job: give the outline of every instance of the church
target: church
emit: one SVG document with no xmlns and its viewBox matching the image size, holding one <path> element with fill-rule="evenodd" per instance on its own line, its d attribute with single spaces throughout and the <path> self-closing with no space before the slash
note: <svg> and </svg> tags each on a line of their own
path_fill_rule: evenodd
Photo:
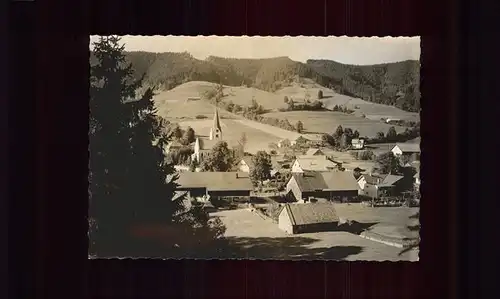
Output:
<svg viewBox="0 0 500 299">
<path fill-rule="evenodd" d="M 209 138 L 197 136 L 195 141 L 194 148 L 194 152 L 191 157 L 193 160 L 197 160 L 200 163 L 209 155 L 212 149 L 218 142 L 223 141 L 227 142 L 230 149 L 232 148 L 232 144 L 228 141 L 223 139 L 222 132 L 222 128 L 219 115 L 218 108 L 215 108 L 214 116 L 212 126 L 209 133 Z"/>
</svg>

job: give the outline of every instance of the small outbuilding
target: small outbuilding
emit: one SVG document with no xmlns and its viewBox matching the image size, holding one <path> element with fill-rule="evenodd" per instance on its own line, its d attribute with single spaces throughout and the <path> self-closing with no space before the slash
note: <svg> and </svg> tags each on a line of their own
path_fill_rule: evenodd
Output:
<svg viewBox="0 0 500 299">
<path fill-rule="evenodd" d="M 285 204 L 284 208 L 281 211 L 278 218 L 278 225 L 280 229 L 290 234 L 312 233 L 316 232 L 334 230 L 339 226 L 339 218 L 337 214 L 333 203 L 309 203 L 307 204 Z"/>
</svg>

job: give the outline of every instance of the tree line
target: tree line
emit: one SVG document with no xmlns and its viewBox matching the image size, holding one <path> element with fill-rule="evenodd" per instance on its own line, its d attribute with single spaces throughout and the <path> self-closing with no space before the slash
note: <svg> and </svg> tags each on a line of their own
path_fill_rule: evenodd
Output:
<svg viewBox="0 0 500 299">
<path fill-rule="evenodd" d="M 170 89 L 186 82 L 195 80 L 211 82 L 234 86 L 250 86 L 269 91 L 274 91 L 294 81 L 299 77 L 308 78 L 341 94 L 360 98 L 368 101 L 395 106 L 406 111 L 418 112 L 420 108 L 420 80 L 419 73 L 420 65 L 418 61 L 407 61 L 377 65 L 362 66 L 348 65 L 328 60 L 309 60 L 305 63 L 293 61 L 287 57 L 280 57 L 265 59 L 237 59 L 214 57 L 204 60 L 198 60 L 188 53 L 167 53 L 125 52 L 126 61 L 133 63 L 135 71 L 132 75 L 137 79 L 145 73 L 144 84 L 159 89 Z M 96 60 L 95 53 L 91 52 L 91 62 Z"/>
</svg>

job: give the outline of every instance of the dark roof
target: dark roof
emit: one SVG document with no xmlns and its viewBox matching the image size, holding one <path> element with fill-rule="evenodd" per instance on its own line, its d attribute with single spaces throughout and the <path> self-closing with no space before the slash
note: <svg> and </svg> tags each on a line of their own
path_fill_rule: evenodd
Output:
<svg viewBox="0 0 500 299">
<path fill-rule="evenodd" d="M 312 224 L 327 223 L 338 222 L 339 218 L 334 207 L 334 203 L 308 203 L 304 204 L 286 204 L 285 208 L 288 214 L 293 225 L 301 225 Z"/>
<path fill-rule="evenodd" d="M 363 176 L 368 184 L 375 185 L 382 181 L 383 179 L 384 178 L 379 176 L 373 175 L 364 174 Z"/>
<path fill-rule="evenodd" d="M 181 172 L 176 183 L 182 188 L 205 188 L 209 191 L 251 191 L 253 188 L 251 181 L 247 173 L 237 172 Z"/>
<path fill-rule="evenodd" d="M 387 175 L 386 175 L 381 183 L 381 185 L 385 185 L 390 186 L 388 185 L 393 185 L 405 177 L 403 176 L 389 174 Z"/>
<path fill-rule="evenodd" d="M 303 172 L 305 173 L 301 173 L 293 174 L 292 176 L 295 180 L 301 191 L 307 191 L 305 192 L 311 191 L 315 191 L 327 189 L 328 187 L 325 182 L 320 172 Z"/>
<path fill-rule="evenodd" d="M 308 172 L 293 174 L 292 176 L 296 181 L 301 191 L 305 192 L 318 191 L 351 191 L 358 190 L 358 186 L 356 180 L 351 172 L 346 172 L 337 171 L 333 172 Z"/>
<path fill-rule="evenodd" d="M 322 149 L 315 148 L 312 148 L 308 149 L 305 155 L 307 156 L 320 155 L 324 155 L 322 151 L 320 150 Z"/>
<path fill-rule="evenodd" d="M 367 183 L 372 185 L 387 186 L 393 186 L 395 183 L 404 178 L 403 176 L 389 174 L 387 175 L 371 175 L 365 174 L 367 175 L 363 175 Z"/>
</svg>

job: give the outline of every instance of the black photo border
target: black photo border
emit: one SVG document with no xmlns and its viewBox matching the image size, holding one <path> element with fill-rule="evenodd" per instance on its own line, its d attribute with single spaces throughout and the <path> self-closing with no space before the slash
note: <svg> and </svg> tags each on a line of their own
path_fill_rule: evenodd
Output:
<svg viewBox="0 0 500 299">
<path fill-rule="evenodd" d="M 456 132 L 458 109 L 456 78 L 459 34 L 456 30 L 457 6 L 453 1 L 420 1 L 400 0 L 356 1 L 208 0 L 146 1 L 116 0 L 96 1 L 49 4 L 50 1 L 35 3 L 10 3 L 10 18 L 17 18 L 9 36 L 9 148 L 9 170 L 12 176 L 8 187 L 11 197 L 9 217 L 9 252 L 15 251 L 15 257 L 9 263 L 10 278 L 33 282 L 35 288 L 29 289 L 18 286 L 17 290 L 23 294 L 34 292 L 50 297 L 137 298 L 167 297 L 172 298 L 314 298 L 318 297 L 389 298 L 446 298 L 453 295 L 456 269 L 456 215 L 457 205 Z M 179 260 L 87 260 L 87 232 L 88 108 L 88 35 L 269 35 L 422 36 L 422 132 L 423 168 L 422 240 L 419 262 L 330 262 Z M 442 156 L 441 143 L 449 144 L 447 154 Z M 432 100 L 432 109 L 425 104 Z"/>
</svg>

